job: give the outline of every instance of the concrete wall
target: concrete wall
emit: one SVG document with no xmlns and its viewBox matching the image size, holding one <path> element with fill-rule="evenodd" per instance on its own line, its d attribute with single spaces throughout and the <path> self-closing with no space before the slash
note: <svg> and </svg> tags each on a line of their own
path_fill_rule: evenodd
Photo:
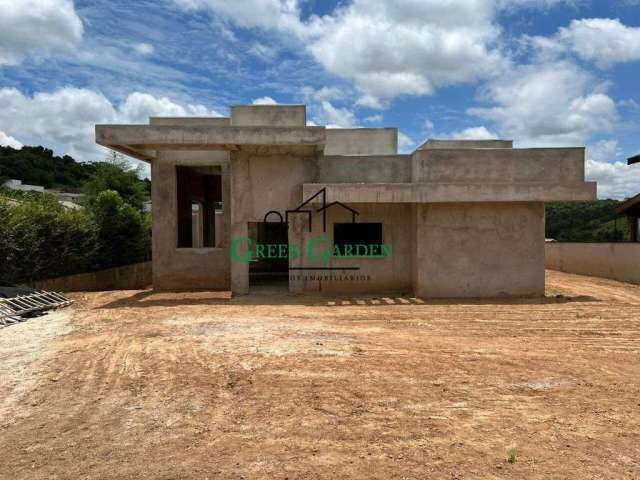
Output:
<svg viewBox="0 0 640 480">
<path fill-rule="evenodd" d="M 555 149 L 540 148 L 536 149 L 493 149 L 459 150 L 437 149 L 416 151 L 413 156 L 413 182 L 473 182 L 496 183 L 534 182 L 553 183 L 573 183 L 584 182 L 584 148 L 573 148 Z"/>
<path fill-rule="evenodd" d="M 416 275 L 415 294 L 422 297 L 492 297 L 515 296 L 540 296 L 544 294 L 544 207 L 542 203 L 502 203 L 448 204 L 425 204 L 416 206 L 416 243 L 415 247 Z"/>
<path fill-rule="evenodd" d="M 327 156 L 318 160 L 318 174 L 317 183 L 353 183 L 357 182 L 370 183 L 378 183 L 385 182 L 402 183 L 411 181 L 412 155 L 376 155 L 374 156 Z"/>
<path fill-rule="evenodd" d="M 224 209 L 222 216 L 222 229 L 223 238 L 221 248 L 177 248 L 177 211 L 176 166 L 181 165 L 220 165 L 219 152 L 184 152 L 164 151 L 159 153 L 158 159 L 152 163 L 152 183 L 153 227 L 152 245 L 153 253 L 153 284 L 155 289 L 164 290 L 205 289 L 228 289 L 230 285 L 229 244 L 229 185 L 228 164 L 222 164 L 222 192 Z"/>
<path fill-rule="evenodd" d="M 152 262 L 144 262 L 100 271 L 54 278 L 34 282 L 32 285 L 35 289 L 64 292 L 85 291 L 126 290 L 148 289 L 152 282 Z"/>
<path fill-rule="evenodd" d="M 358 128 L 354 129 L 326 129 L 326 142 L 324 151 L 325 155 L 392 155 L 397 154 L 398 144 L 398 131 L 394 128 Z"/>
<path fill-rule="evenodd" d="M 620 281 L 640 284 L 640 243 L 573 243 L 549 242 L 545 244 L 546 258 L 546 268 L 576 274 L 595 276 L 612 279 Z"/>
<path fill-rule="evenodd" d="M 231 125 L 236 126 L 248 126 L 293 127 L 298 126 L 302 127 L 306 126 L 306 106 L 302 105 L 242 105 L 231 107 Z"/>
</svg>

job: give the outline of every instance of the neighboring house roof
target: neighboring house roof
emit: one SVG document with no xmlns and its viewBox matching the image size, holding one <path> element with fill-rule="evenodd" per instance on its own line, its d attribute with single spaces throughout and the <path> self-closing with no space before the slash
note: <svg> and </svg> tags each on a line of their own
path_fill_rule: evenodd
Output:
<svg viewBox="0 0 640 480">
<path fill-rule="evenodd" d="M 627 200 L 621 205 L 615 211 L 620 214 L 636 215 L 640 215 L 640 194 L 639 194 Z"/>
<path fill-rule="evenodd" d="M 640 163 L 640 154 L 637 155 L 632 157 L 628 159 L 628 165 L 631 165 L 635 163 Z"/>
</svg>

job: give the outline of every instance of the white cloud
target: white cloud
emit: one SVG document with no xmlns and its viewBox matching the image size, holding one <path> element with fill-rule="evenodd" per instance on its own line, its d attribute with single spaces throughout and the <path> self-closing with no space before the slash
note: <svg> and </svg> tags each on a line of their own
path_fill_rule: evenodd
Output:
<svg viewBox="0 0 640 480">
<path fill-rule="evenodd" d="M 302 87 L 302 93 L 307 101 L 319 101 L 317 102 L 328 101 L 341 100 L 346 97 L 348 92 L 341 88 L 335 87 L 329 87 L 325 86 L 317 90 L 310 86 Z"/>
<path fill-rule="evenodd" d="M 376 114 L 374 115 L 370 115 L 363 119 L 364 122 L 369 123 L 378 123 L 378 124 L 382 122 L 384 118 L 382 114 Z"/>
<path fill-rule="evenodd" d="M 28 97 L 14 88 L 0 88 L 0 103 L 3 107 L 0 111 L 0 129 L 10 135 L 19 138 L 24 143 L 30 145 L 42 145 L 52 148 L 59 154 L 67 153 L 81 160 L 93 160 L 101 157 L 100 148 L 95 145 L 94 125 L 98 123 L 146 123 L 149 116 L 220 116 L 217 112 L 207 109 L 204 105 L 178 104 L 165 97 L 158 97 L 138 92 L 131 93 L 122 103 L 115 105 L 101 93 L 92 90 L 67 87 L 53 92 L 40 92 Z"/>
<path fill-rule="evenodd" d="M 619 161 L 611 163 L 587 159 L 586 164 L 586 176 L 587 180 L 598 181 L 598 198 L 613 198 L 622 199 L 630 197 L 637 194 L 640 190 L 640 169 L 635 166 L 630 166 L 623 162 Z"/>
<path fill-rule="evenodd" d="M 152 55 L 154 53 L 154 49 L 153 45 L 146 43 L 142 42 L 144 43 L 137 43 L 132 46 L 133 50 L 137 53 L 144 56 Z"/>
<path fill-rule="evenodd" d="M 634 195 L 640 192 L 640 169 L 635 166 L 630 166 L 620 160 L 622 153 L 616 140 L 602 140 L 587 147 L 586 180 L 598 182 L 598 197 L 623 199 Z"/>
<path fill-rule="evenodd" d="M 415 148 L 416 142 L 410 137 L 402 132 L 398 132 L 398 149 L 400 153 L 412 153 Z"/>
<path fill-rule="evenodd" d="M 423 128 L 425 132 L 429 132 L 433 131 L 435 127 L 434 123 L 430 120 L 429 119 L 425 119 L 423 123 Z"/>
<path fill-rule="evenodd" d="M 640 60 L 640 28 L 628 27 L 621 23 L 619 19 L 593 18 L 572 21 L 569 26 L 560 28 L 557 34 L 549 38 L 541 37 L 534 37 L 531 41 L 545 54 L 557 54 L 565 52 L 571 52 L 584 60 L 592 62 L 601 68 L 607 68 L 617 63 Z"/>
<path fill-rule="evenodd" d="M 488 0 L 451 0 L 447 2 L 436 0 L 356 0 L 349 6 L 337 9 L 330 15 L 311 19 L 307 36 L 309 50 L 318 62 L 332 73 L 355 82 L 363 94 L 358 104 L 374 108 L 385 107 L 390 99 L 403 94 L 423 95 L 432 93 L 440 86 L 470 82 L 484 77 L 499 68 L 502 62 L 502 56 L 495 46 L 500 30 L 494 21 L 495 13 L 494 5 Z"/>
<path fill-rule="evenodd" d="M 13 137 L 6 134 L 2 131 L 0 131 L 0 146 L 6 146 L 11 147 L 15 149 L 21 149 L 23 146 L 23 144 Z"/>
<path fill-rule="evenodd" d="M 500 131 L 517 141 L 519 146 L 528 145 L 582 145 L 590 135 L 596 132 L 610 131 L 616 123 L 618 116 L 614 101 L 602 91 L 601 85 L 594 85 L 591 76 L 571 62 L 557 61 L 557 62 L 519 66 L 513 67 L 513 71 L 488 83 L 483 95 L 496 106 L 485 108 L 472 108 L 468 112 L 497 123 Z"/>
<path fill-rule="evenodd" d="M 271 60 L 275 58 L 277 54 L 277 50 L 274 48 L 259 42 L 255 42 L 249 50 L 249 54 L 250 53 L 259 58 L 263 60 Z"/>
<path fill-rule="evenodd" d="M 0 0 L 0 65 L 15 65 L 20 63 L 27 54 L 70 50 L 78 46 L 81 41 L 83 33 L 83 25 L 75 10 L 73 0 Z"/>
<path fill-rule="evenodd" d="M 279 103 L 271 97 L 267 96 L 263 97 L 257 98 L 252 101 L 253 106 L 254 105 L 276 105 Z"/>
<path fill-rule="evenodd" d="M 189 10 L 208 9 L 215 11 L 226 19 L 243 28 L 258 28 L 300 32 L 303 27 L 299 17 L 300 12 L 297 0 L 236 0 L 232 1 L 226 0 L 174 0 L 177 5 Z"/>
<path fill-rule="evenodd" d="M 203 105 L 199 104 L 179 104 L 174 102 L 167 97 L 157 97 L 145 93 L 135 92 L 128 95 L 125 101 L 115 109 L 115 123 L 147 123 L 150 116 L 167 116 L 174 117 L 193 116 L 198 117 L 221 116 L 218 112 L 209 109 Z"/>
<path fill-rule="evenodd" d="M 273 29 L 297 36 L 316 60 L 330 72 L 355 83 L 361 92 L 360 105 L 372 108 L 384 108 L 396 96 L 406 94 L 422 95 L 431 94 L 440 86 L 471 82 L 487 76 L 500 67 L 504 58 L 497 46 L 500 30 L 496 22 L 497 7 L 493 0 L 356 0 L 345 6 L 339 6 L 331 13 L 320 17 L 314 15 L 305 21 L 301 20 L 299 2 L 295 0 L 173 0 L 186 9 L 209 9 L 240 27 Z"/>
<path fill-rule="evenodd" d="M 454 139 L 467 140 L 484 140 L 497 139 L 498 135 L 489 130 L 484 126 L 479 126 L 475 127 L 470 127 L 460 131 L 454 132 L 449 136 Z"/>
<path fill-rule="evenodd" d="M 314 119 L 317 124 L 324 124 L 328 128 L 347 128 L 356 127 L 357 121 L 353 112 L 346 108 L 341 108 L 335 107 L 328 101 L 323 101 L 321 104 L 321 113 Z"/>
</svg>

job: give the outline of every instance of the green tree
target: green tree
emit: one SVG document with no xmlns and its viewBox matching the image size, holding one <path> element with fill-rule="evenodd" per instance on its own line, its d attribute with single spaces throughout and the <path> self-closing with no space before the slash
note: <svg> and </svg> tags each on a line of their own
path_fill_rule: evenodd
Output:
<svg viewBox="0 0 640 480">
<path fill-rule="evenodd" d="M 100 193 L 107 190 L 111 190 L 117 192 L 124 201 L 139 210 L 141 210 L 143 203 L 148 197 L 146 183 L 141 180 L 140 175 L 140 168 L 132 167 L 130 163 L 121 155 L 113 151 L 110 156 L 106 161 L 93 163 L 95 171 L 91 179 L 84 184 L 83 191 L 86 196 L 86 203 L 90 206 L 94 203 Z"/>
<path fill-rule="evenodd" d="M 91 209 L 97 228 L 97 248 L 96 265 L 98 269 L 144 261 L 150 258 L 151 235 L 150 218 L 124 201 L 117 191 L 107 190 L 99 193 L 92 205 Z"/>
<path fill-rule="evenodd" d="M 64 209 L 53 196 L 40 194 L 27 197 L 11 205 L 5 200 L 0 208 L 0 251 L 2 255 L 2 267 L 0 271 L 0 284 L 15 284 L 37 279 L 53 277 L 86 271 L 91 269 L 94 259 L 96 239 L 96 229 L 92 217 L 85 211 Z"/>
</svg>

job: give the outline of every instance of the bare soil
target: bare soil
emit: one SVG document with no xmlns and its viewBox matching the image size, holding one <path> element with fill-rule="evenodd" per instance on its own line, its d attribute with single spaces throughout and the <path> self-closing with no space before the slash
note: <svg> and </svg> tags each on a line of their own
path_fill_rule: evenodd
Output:
<svg viewBox="0 0 640 480">
<path fill-rule="evenodd" d="M 320 298 L 298 297 L 268 290 L 232 300 L 226 292 L 154 293 L 147 291 L 123 291 L 75 295 L 76 305 L 64 311 L 0 330 L 0 479 L 332 479 L 339 478 L 422 479 L 551 479 L 640 478 L 640 287 L 601 279 L 548 272 L 548 291 L 545 299 L 512 301 L 427 301 L 396 297 Z"/>
</svg>

